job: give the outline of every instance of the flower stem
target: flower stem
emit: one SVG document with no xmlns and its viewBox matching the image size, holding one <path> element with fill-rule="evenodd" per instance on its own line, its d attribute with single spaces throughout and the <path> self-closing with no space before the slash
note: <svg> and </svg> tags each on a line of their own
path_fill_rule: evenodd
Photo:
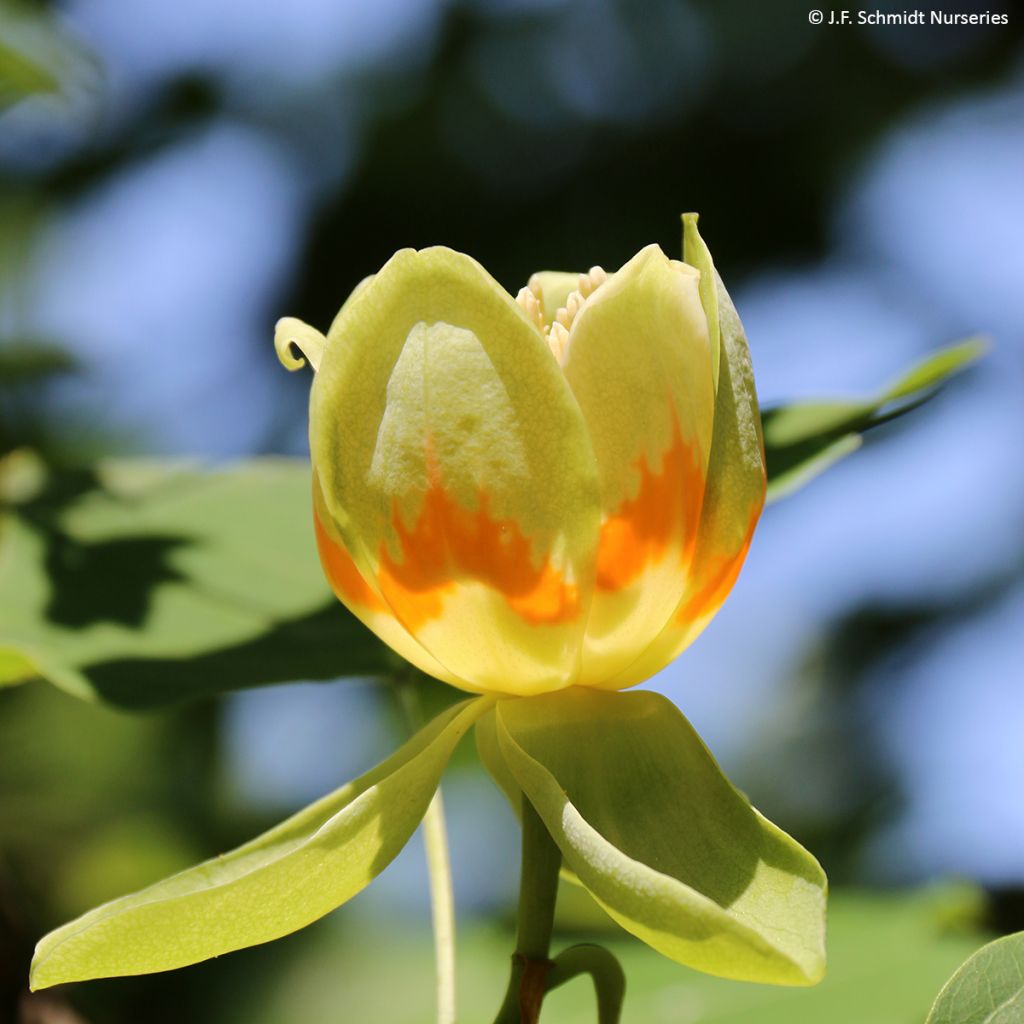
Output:
<svg viewBox="0 0 1024 1024">
<path fill-rule="evenodd" d="M 607 949 L 593 944 L 580 944 L 566 949 L 555 958 L 547 978 L 546 991 L 549 992 L 582 973 L 590 974 L 594 984 L 598 1011 L 598 1024 L 619 1024 L 626 983 L 624 972 L 616 957 Z"/>
<path fill-rule="evenodd" d="M 442 794 L 440 788 L 434 794 L 423 821 L 423 835 L 428 868 L 436 970 L 437 1000 L 437 1024 L 455 1024 L 456 1018 L 455 909 L 448 844 Z"/>
<path fill-rule="evenodd" d="M 509 985 L 495 1024 L 537 1024 L 547 984 L 547 975 L 552 966 L 549 955 L 561 858 L 561 854 L 531 803 L 522 796 L 522 863 L 518 914 L 516 951 L 513 956 Z"/>
<path fill-rule="evenodd" d="M 455 951 L 456 917 L 449 851 L 442 793 L 439 786 L 432 799 L 423 820 L 423 837 L 428 872 L 435 957 L 436 987 L 436 1024 L 456 1024 L 456 962 Z M 411 731 L 415 732 L 423 723 L 422 709 L 411 673 L 401 673 L 393 677 L 394 686 Z"/>
</svg>

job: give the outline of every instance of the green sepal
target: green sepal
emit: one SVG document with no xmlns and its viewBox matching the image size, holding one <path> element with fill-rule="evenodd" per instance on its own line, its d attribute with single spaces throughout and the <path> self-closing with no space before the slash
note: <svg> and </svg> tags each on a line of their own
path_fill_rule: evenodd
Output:
<svg viewBox="0 0 1024 1024">
<path fill-rule="evenodd" d="M 940 992 L 925 1024 L 1020 1024 L 1024 1019 L 1024 931 L 991 942 L 972 955 L 954 974 Z"/>
<path fill-rule="evenodd" d="M 609 692 L 576 688 L 526 700 L 503 700 L 496 707 L 496 733 L 502 756 L 509 770 L 548 828 L 567 864 L 599 904 L 624 928 L 675 961 L 723 977 L 786 985 L 811 985 L 823 976 L 826 879 L 816 860 L 792 839 L 761 816 L 727 780 L 689 723 L 666 698 L 651 692 Z"/>
<path fill-rule="evenodd" d="M 378 767 L 313 804 L 251 842 L 137 892 L 97 908 L 44 937 L 37 946 L 30 977 L 32 990 L 94 978 L 143 974 L 177 968 L 286 935 L 313 922 L 357 894 L 392 861 L 419 825 L 457 742 L 490 705 L 490 698 L 475 698 L 444 711 Z"/>
<path fill-rule="evenodd" d="M 862 432 L 906 414 L 934 396 L 944 382 L 979 359 L 989 347 L 983 339 L 972 338 L 937 350 L 873 396 L 860 399 L 800 401 L 762 410 L 762 420 L 769 481 L 768 500 L 773 501 L 789 495 L 857 448 Z"/>
<path fill-rule="evenodd" d="M 497 733 L 496 712 L 492 709 L 477 722 L 474 732 L 477 752 L 482 765 L 508 800 L 514 812 L 519 816 L 521 811 L 521 788 L 508 767 L 501 752 Z"/>
</svg>

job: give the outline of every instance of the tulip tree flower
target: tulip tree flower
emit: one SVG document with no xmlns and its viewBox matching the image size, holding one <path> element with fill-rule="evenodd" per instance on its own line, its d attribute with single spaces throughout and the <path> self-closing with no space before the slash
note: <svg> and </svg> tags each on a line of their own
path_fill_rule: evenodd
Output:
<svg viewBox="0 0 1024 1024">
<path fill-rule="evenodd" d="M 584 887 L 619 925 L 677 962 L 723 977 L 789 985 L 813 985 L 824 973 L 825 878 L 814 857 L 756 811 L 725 777 L 687 720 L 667 699 L 653 692 L 622 692 L 651 677 L 691 644 L 719 609 L 737 578 L 764 502 L 766 479 L 760 420 L 746 339 L 692 215 L 684 217 L 684 263 L 649 245 L 614 273 L 539 273 L 513 298 L 474 259 L 448 249 L 402 250 L 356 288 L 325 335 L 291 318 L 278 323 L 277 348 L 284 365 L 315 370 L 310 405 L 313 521 L 322 565 L 335 594 L 367 627 L 420 670 L 473 695 L 440 715 L 383 764 L 238 850 L 96 910 L 45 938 L 37 951 L 33 985 L 176 967 L 286 934 L 315 920 L 359 891 L 392 860 L 420 823 L 456 742 L 473 729 L 483 762 L 522 817 L 525 841 L 519 955 L 507 1005 L 533 1020 L 545 983 L 554 883 L 560 870 Z"/>
</svg>

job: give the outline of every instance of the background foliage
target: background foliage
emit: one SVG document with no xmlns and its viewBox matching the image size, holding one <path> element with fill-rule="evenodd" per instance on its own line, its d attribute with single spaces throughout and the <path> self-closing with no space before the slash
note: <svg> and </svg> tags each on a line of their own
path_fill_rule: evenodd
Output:
<svg viewBox="0 0 1024 1024">
<path fill-rule="evenodd" d="M 935 346 L 980 330 L 995 342 L 987 362 L 908 420 L 878 427 L 854 458 L 766 515 L 736 595 L 699 645 L 655 681 L 692 719 L 732 775 L 766 813 L 820 855 L 839 890 L 832 919 L 830 979 L 818 991 L 785 995 L 696 977 L 622 942 L 633 1021 L 921 1020 L 944 978 L 990 935 L 1024 926 L 1019 674 L 1024 476 L 1015 446 L 1024 422 L 1022 261 L 1014 227 L 1024 215 L 1023 24 L 980 30 L 830 30 L 807 25 L 805 4 L 743 1 L 630 3 L 515 0 L 129 6 L 101 0 L 2 10 L 0 14 L 0 382 L 0 683 L 26 679 L 25 647 L 41 652 L 49 679 L 94 705 L 33 681 L 0 690 L 0 1019 L 118 1021 L 354 1019 L 429 1020 L 430 961 L 416 844 L 353 906 L 294 937 L 168 976 L 98 983 L 26 1001 L 23 990 L 33 940 L 69 916 L 241 841 L 386 754 L 405 729 L 388 686 L 354 681 L 267 689 L 213 701 L 209 693 L 286 679 L 392 675 L 398 667 L 329 598 L 314 564 L 302 470 L 270 460 L 252 474 L 211 475 L 194 460 L 302 454 L 307 381 L 278 372 L 270 342 L 272 321 L 285 312 L 325 327 L 350 288 L 400 246 L 441 242 L 472 253 L 513 291 L 537 268 L 614 267 L 650 240 L 678 253 L 678 212 L 693 208 L 746 323 L 765 404 L 839 393 L 868 395 Z M 516 882 L 513 822 L 465 750 L 449 781 L 458 895 L 471 924 L 462 939 L 465 1020 L 484 1018 L 503 982 L 507 937 L 496 930 Z M 590 994 L 571 985 L 551 998 L 553 1019 L 585 1019 Z M 950 872 L 973 880 L 985 895 L 915 890 Z M 603 926 L 588 909 L 564 907 L 569 934 Z"/>
</svg>

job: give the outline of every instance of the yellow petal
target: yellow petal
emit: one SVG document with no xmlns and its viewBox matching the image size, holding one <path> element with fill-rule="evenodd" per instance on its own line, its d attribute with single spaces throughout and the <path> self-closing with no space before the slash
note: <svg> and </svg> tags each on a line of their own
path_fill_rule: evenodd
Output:
<svg viewBox="0 0 1024 1024">
<path fill-rule="evenodd" d="M 599 466 L 602 517 L 595 590 L 585 642 L 581 683 L 600 686 L 632 663 L 658 634 L 681 599 L 699 525 L 714 413 L 714 390 L 707 324 L 698 295 L 699 274 L 692 268 L 667 258 L 657 246 L 648 246 L 585 300 L 571 325 L 564 373 L 585 416 Z"/>
<path fill-rule="evenodd" d="M 326 508 L 317 476 L 314 471 L 313 486 L 314 526 L 318 551 L 324 572 L 335 596 L 362 622 L 402 657 L 424 672 L 464 689 L 473 689 L 468 683 L 455 677 L 431 656 L 395 616 L 381 595 L 374 582 L 363 576 L 349 553 Z"/>
<path fill-rule="evenodd" d="M 401 251 L 351 299 L 331 328 L 311 400 L 311 450 L 330 517 L 360 573 L 404 627 L 447 673 L 468 688 L 524 694 L 559 688 L 575 681 L 593 576 L 598 514 L 596 467 L 582 416 L 540 331 L 523 310 L 473 259 L 444 248 Z"/>
<path fill-rule="evenodd" d="M 680 654 L 706 627 L 732 589 L 745 558 L 764 503 L 766 476 L 760 418 L 749 351 L 743 329 L 731 300 L 715 270 L 709 252 L 698 234 L 695 219 L 686 219 L 686 260 L 716 281 L 715 306 L 719 318 L 721 354 L 712 446 L 697 543 L 684 594 L 660 634 L 634 663 L 608 681 L 609 687 L 622 688 L 646 680 Z"/>
</svg>

